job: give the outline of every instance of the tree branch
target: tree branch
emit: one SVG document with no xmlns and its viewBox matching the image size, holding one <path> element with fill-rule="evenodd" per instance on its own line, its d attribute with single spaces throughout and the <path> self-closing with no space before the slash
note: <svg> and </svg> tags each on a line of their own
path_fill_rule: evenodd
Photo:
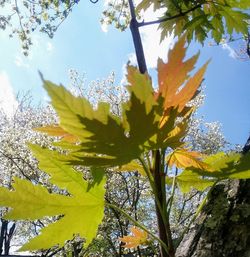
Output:
<svg viewBox="0 0 250 257">
<path fill-rule="evenodd" d="M 169 17 L 164 17 L 164 18 L 152 21 L 145 22 L 143 21 L 138 23 L 138 27 L 141 27 L 155 24 L 159 24 L 163 22 L 169 21 L 177 18 L 182 17 L 191 12 L 201 7 L 202 7 L 203 4 L 199 4 L 186 11 L 182 12 L 179 13 L 173 16 Z"/>
</svg>

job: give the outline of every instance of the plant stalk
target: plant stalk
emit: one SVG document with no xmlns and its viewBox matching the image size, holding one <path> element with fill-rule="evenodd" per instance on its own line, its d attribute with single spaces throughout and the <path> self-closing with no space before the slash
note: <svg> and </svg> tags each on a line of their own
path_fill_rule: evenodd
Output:
<svg viewBox="0 0 250 257">
<path fill-rule="evenodd" d="M 162 160 L 160 151 L 156 150 L 155 152 L 154 150 L 154 166 L 152 172 L 153 174 L 156 191 L 155 198 L 157 198 L 160 204 L 160 209 L 159 207 L 157 203 L 155 203 L 157 219 L 158 225 L 159 237 L 162 241 L 167 243 L 168 251 L 165 251 L 165 250 L 161 245 L 160 248 L 161 257 L 173 257 L 175 256 L 175 252 L 173 244 L 170 226 L 168 217 L 167 212 L 166 196 L 165 183 L 165 176 L 164 169 L 162 169 L 161 164 Z M 163 209 L 163 216 L 161 211 L 160 210 L 161 207 L 162 211 Z"/>
<path fill-rule="evenodd" d="M 174 257 L 175 253 L 173 245 L 170 227 L 167 212 L 166 196 L 164 166 L 163 168 L 160 150 L 154 151 L 155 155 L 154 160 L 154 166 L 152 171 L 153 179 L 153 185 L 151 185 L 155 196 L 155 202 L 157 219 L 158 223 L 159 237 L 161 257 Z M 139 68 L 141 74 L 147 73 L 147 67 L 140 34 L 139 29 L 140 24 L 138 22 L 136 18 L 135 9 L 134 5 L 133 0 L 129 0 L 129 4 L 131 16 L 130 28 L 133 39 L 136 55 L 137 61 Z M 149 178 L 151 177 L 151 174 L 148 174 Z"/>
</svg>

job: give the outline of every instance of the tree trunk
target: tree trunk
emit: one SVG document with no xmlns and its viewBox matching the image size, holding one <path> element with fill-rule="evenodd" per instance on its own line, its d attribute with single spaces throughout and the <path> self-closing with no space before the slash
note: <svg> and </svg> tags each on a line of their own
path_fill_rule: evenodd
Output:
<svg viewBox="0 0 250 257">
<path fill-rule="evenodd" d="M 183 239 L 176 253 L 176 257 L 250 257 L 250 180 L 244 180 L 240 181 L 236 180 L 217 185 L 214 189 L 208 202 L 198 219 L 188 233 Z"/>
<path fill-rule="evenodd" d="M 207 204 L 198 219 L 188 233 L 183 239 L 176 253 L 176 257 L 250 257 L 250 179 L 247 180 L 235 180 L 227 181 L 226 183 L 217 185 L 213 190 Z M 250 150 L 250 135 L 242 150 L 242 154 L 247 154 Z"/>
</svg>

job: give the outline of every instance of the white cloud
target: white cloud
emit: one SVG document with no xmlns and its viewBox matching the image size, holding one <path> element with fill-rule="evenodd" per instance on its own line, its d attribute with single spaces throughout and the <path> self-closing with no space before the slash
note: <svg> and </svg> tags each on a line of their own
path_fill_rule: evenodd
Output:
<svg viewBox="0 0 250 257">
<path fill-rule="evenodd" d="M 157 68 L 157 62 L 159 57 L 165 61 L 167 60 L 167 56 L 169 49 L 174 45 L 174 39 L 173 34 L 167 37 L 160 43 L 161 34 L 158 28 L 159 24 L 150 25 L 139 28 L 143 45 L 144 53 L 146 61 L 147 67 L 148 69 Z M 151 21 L 159 19 L 163 15 L 166 10 L 162 10 L 154 11 L 151 6 L 147 11 L 141 14 L 145 21 Z M 128 54 L 128 61 L 133 65 L 137 65 L 137 62 L 135 52 Z M 121 80 L 122 84 L 126 83 L 126 65 L 124 65 L 122 69 L 123 76 Z M 104 32 L 108 32 L 108 26 L 104 19 L 104 23 L 100 26 Z M 108 7 L 107 6 L 110 0 L 104 0 L 104 7 Z M 134 0 L 135 6 L 141 1 L 138 0 Z"/>
<path fill-rule="evenodd" d="M 109 26 L 106 21 L 109 19 L 104 18 L 104 20 L 101 24 L 101 28 L 103 32 L 107 33 L 108 31 L 108 26 Z"/>
<path fill-rule="evenodd" d="M 137 63 L 136 54 L 134 53 L 130 53 L 128 56 L 129 63 L 132 65 L 137 65 Z"/>
<path fill-rule="evenodd" d="M 14 63 L 17 67 L 21 68 L 32 69 L 34 66 L 34 62 L 35 62 L 40 58 L 49 55 L 53 54 L 53 52 L 55 48 L 53 44 L 42 36 L 38 35 L 35 34 L 32 39 L 32 46 L 30 47 L 28 56 L 24 56 L 23 53 L 18 52 L 14 57 Z"/>
<path fill-rule="evenodd" d="M 0 71 L 0 109 L 4 111 L 8 117 L 11 117 L 14 113 L 18 105 L 18 103 L 15 97 L 11 83 L 7 74 L 5 71 Z"/>
<path fill-rule="evenodd" d="M 122 67 L 122 78 L 120 82 L 121 85 L 125 85 L 125 87 L 128 83 L 127 78 L 127 66 L 125 63 Z"/>
<path fill-rule="evenodd" d="M 237 55 L 235 51 L 235 50 L 226 43 L 223 43 L 222 45 L 222 49 L 226 50 L 227 51 L 228 51 L 229 56 L 234 59 L 238 58 L 237 57 Z"/>
<path fill-rule="evenodd" d="M 14 62 L 16 66 L 25 68 L 29 68 L 30 67 L 28 63 L 23 59 L 28 57 L 21 57 L 20 55 L 16 55 L 15 58 Z"/>
<path fill-rule="evenodd" d="M 47 46 L 46 50 L 49 52 L 52 52 L 54 48 L 53 44 L 51 42 L 47 42 Z"/>
<path fill-rule="evenodd" d="M 173 43 L 173 36 L 170 36 L 160 43 L 160 33 L 157 29 L 158 25 L 151 25 L 150 27 L 146 27 L 141 30 L 142 39 L 144 50 L 146 61 L 148 68 L 155 68 L 157 65 L 157 61 L 159 57 L 166 61 L 167 58 L 167 54 L 170 48 L 172 47 Z"/>
<path fill-rule="evenodd" d="M 167 54 L 170 48 L 173 44 L 173 36 L 170 36 L 165 39 L 160 43 L 160 39 L 161 35 L 160 31 L 158 29 L 159 24 L 153 24 L 155 25 L 150 25 L 142 27 L 141 28 L 140 30 L 144 49 L 145 55 L 146 60 L 148 68 L 154 68 L 157 66 L 157 62 L 158 58 L 159 57 L 165 60 L 167 59 Z M 144 20 L 147 21 L 151 21 L 159 19 L 162 15 L 164 10 L 154 11 L 153 8 L 149 8 L 143 15 Z"/>
</svg>

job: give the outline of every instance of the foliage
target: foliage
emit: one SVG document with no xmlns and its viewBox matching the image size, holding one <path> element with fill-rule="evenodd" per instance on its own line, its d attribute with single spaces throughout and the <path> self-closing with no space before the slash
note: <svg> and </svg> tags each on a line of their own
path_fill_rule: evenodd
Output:
<svg viewBox="0 0 250 257">
<path fill-rule="evenodd" d="M 39 185 L 34 185 L 30 182 L 16 178 L 11 191 L 5 188 L 1 188 L 1 205 L 14 208 L 5 217 L 11 219 L 36 219 L 46 216 L 61 215 L 58 221 L 41 230 L 41 234 L 24 246 L 21 250 L 31 250 L 51 247 L 58 245 L 62 246 L 67 239 L 71 239 L 76 235 L 83 236 L 87 246 L 96 235 L 97 228 L 103 217 L 104 199 L 104 187 L 103 167 L 115 167 L 129 164 L 136 159 L 144 169 L 143 175 L 148 179 L 155 199 L 159 201 L 157 194 L 157 176 L 160 175 L 165 187 L 165 178 L 172 181 L 173 190 L 165 206 L 160 204 L 162 218 L 166 219 L 171 211 L 173 195 L 176 181 L 186 193 L 192 186 L 200 190 L 212 185 L 219 180 L 227 178 L 249 178 L 249 155 L 232 154 L 226 155 L 216 154 L 201 160 L 201 154 L 187 150 L 182 140 L 186 136 L 188 123 L 190 116 L 196 109 L 191 105 L 187 105 L 198 93 L 207 64 L 201 67 L 191 78 L 190 74 L 199 55 L 197 55 L 183 62 L 186 50 L 184 46 L 185 42 L 184 36 L 170 52 L 167 64 L 159 59 L 158 68 L 159 90 L 155 92 L 150 78 L 147 74 L 143 75 L 134 67 L 128 65 L 129 100 L 122 105 L 121 117 L 111 113 L 109 103 L 100 102 L 95 110 L 86 98 L 73 95 L 63 87 L 44 80 L 44 86 L 52 99 L 52 103 L 60 119 L 60 123 L 56 127 L 47 127 L 39 129 L 62 137 L 60 142 L 55 143 L 56 147 L 53 151 L 36 146 L 30 146 L 33 152 L 39 161 L 40 169 L 44 170 L 50 177 L 50 182 L 62 189 L 66 190 L 68 195 L 50 193 Z M 75 169 L 76 165 L 92 167 L 90 180 L 83 179 L 83 174 Z M 159 241 L 162 247 L 167 250 L 171 245 L 171 240 L 168 246 L 145 227 L 134 220 L 136 225 L 148 233 L 150 237 Z M 176 177 L 171 177 L 171 165 L 187 169 Z M 128 218 L 133 219 L 117 206 L 106 202 L 106 206 L 119 211 Z M 146 233 L 141 234 L 136 232 L 135 237 L 142 237 L 144 242 Z M 170 153 L 168 158 L 164 158 L 166 149 Z M 71 136 L 74 140 L 65 140 L 65 136 Z M 161 159 L 157 159 L 157 152 L 161 155 Z M 213 180 L 205 178 L 212 176 Z"/>
<path fill-rule="evenodd" d="M 16 220 L 24 218 L 31 220 L 51 216 L 54 223 L 40 230 L 40 234 L 23 247 L 22 250 L 44 249 L 64 245 L 67 240 L 75 239 L 75 251 L 88 254 L 88 250 L 81 249 L 84 240 L 87 247 L 96 235 L 98 226 L 102 220 L 104 211 L 111 210 L 118 222 L 119 228 L 125 248 L 136 248 L 140 256 L 140 244 L 159 243 L 161 257 L 174 256 L 175 247 L 182 236 L 179 231 L 172 233 L 170 222 L 175 209 L 174 202 L 179 193 L 177 186 L 183 192 L 192 194 L 194 188 L 203 191 L 226 178 L 249 178 L 249 154 L 244 155 L 233 153 L 217 153 L 217 148 L 212 145 L 214 139 L 210 140 L 210 148 L 204 150 L 204 143 L 190 144 L 186 141 L 191 138 L 189 124 L 194 123 L 193 115 L 196 107 L 192 104 L 199 91 L 208 62 L 194 74 L 193 70 L 199 54 L 184 61 L 186 50 L 184 46 L 186 38 L 182 37 L 168 56 L 168 63 L 158 60 L 158 91 L 153 88 L 151 79 L 148 74 L 143 75 L 133 66 L 127 67 L 128 99 L 115 107 L 103 100 L 94 105 L 85 97 L 69 91 L 44 79 L 44 86 L 61 121 L 35 130 L 61 139 L 52 145 L 40 147 L 35 145 L 29 146 L 39 161 L 39 168 L 45 171 L 45 175 L 51 188 L 47 190 L 36 181 L 27 177 L 30 182 L 16 177 L 12 186 L 9 179 L 7 186 L 0 189 L 1 204 L 12 208 L 5 217 Z M 245 1 L 218 1 L 214 2 L 196 1 L 170 1 L 160 2 L 144 0 L 138 5 L 137 12 L 148 10 L 149 6 L 166 11 L 162 19 L 150 22 L 136 22 L 137 27 L 159 23 L 162 31 L 162 39 L 172 32 L 176 35 L 180 35 L 185 31 L 189 43 L 193 37 L 202 43 L 210 33 L 218 44 L 226 33 L 232 36 L 234 32 L 246 34 L 249 15 L 243 12 L 250 4 Z M 44 29 L 51 37 L 56 27 L 50 26 L 60 15 L 61 7 L 63 11 L 63 21 L 77 1 L 43 1 L 33 8 L 34 15 L 41 14 L 45 25 Z M 41 25 L 39 19 L 35 19 L 35 26 L 23 22 L 29 15 L 22 16 L 23 9 L 31 7 L 35 2 L 23 2 L 24 7 L 19 9 L 16 1 L 13 16 L 18 18 L 20 27 L 16 32 L 24 43 L 24 54 L 31 43 L 28 28 L 32 30 Z M 155 201 L 155 213 L 158 223 L 158 231 L 147 230 L 150 225 L 147 219 L 140 217 L 139 198 L 144 189 L 141 185 L 141 180 L 151 191 L 144 203 L 148 200 L 151 207 Z M 127 197 L 122 203 L 117 202 L 125 197 L 118 192 L 115 198 L 109 197 L 115 191 L 108 192 L 104 199 L 105 185 L 104 167 L 106 171 L 106 177 L 115 178 L 119 176 L 124 180 Z M 119 17 L 126 18 L 126 10 L 117 18 L 116 11 L 124 6 L 116 3 L 108 6 L 115 11 L 105 14 L 119 26 Z M 116 248 L 119 244 L 110 242 L 117 237 L 112 229 L 108 231 L 110 247 Z M 134 236 L 127 236 L 128 220 L 138 227 L 132 229 Z M 100 233 L 92 247 L 105 245 L 108 241 L 102 240 Z M 196 217 L 206 201 L 207 195 L 195 214 L 184 218 L 191 221 Z M 124 20 L 123 29 L 129 24 L 130 16 Z M 5 22 L 2 28 L 6 27 L 7 21 L 3 15 L 0 20 Z M 136 185 L 133 195 L 133 201 L 131 201 L 131 188 Z M 126 171 L 135 173 L 131 177 Z M 211 156 L 203 155 L 213 152 Z M 109 180 L 106 187 L 110 189 Z M 6 1 L 0 3 L 5 6 Z M 49 9 L 56 9 L 55 13 Z M 124 185 L 120 182 L 117 186 Z M 40 7 L 44 7 L 39 13 Z M 127 3 L 124 8 L 128 8 Z M 181 215 L 184 207 L 180 211 Z"/>
<path fill-rule="evenodd" d="M 26 143 L 29 142 L 54 149 L 51 145 L 52 141 L 57 141 L 57 137 L 49 137 L 42 133 L 38 133 L 36 128 L 42 126 L 46 127 L 50 124 L 57 122 L 57 118 L 51 106 L 35 106 L 29 93 L 17 96 L 17 107 L 14 111 L 13 116 L 8 116 L 3 112 L 0 113 L 0 140 L 1 144 L 0 151 L 1 186 L 9 187 L 14 176 L 30 180 L 36 184 L 43 184 L 51 192 L 58 192 L 58 189 L 48 181 L 48 175 L 40 171 L 38 165 L 36 158 L 32 155 Z M 76 71 L 71 70 L 70 73 L 71 84 L 69 89 L 77 95 L 86 95 L 91 102 L 95 105 L 99 99 L 110 101 L 112 105 L 111 109 L 118 114 L 120 103 L 126 96 L 123 87 L 114 85 L 114 74 L 112 73 L 108 78 L 103 80 L 93 81 L 88 85 L 83 77 L 78 76 Z M 52 219 L 45 218 L 45 219 L 33 221 L 19 221 L 14 223 L 1 219 L 1 231 L 5 230 L 5 223 L 11 231 L 13 223 L 15 228 L 13 235 L 8 239 L 7 235 L 5 239 L 10 241 L 10 252 L 14 251 L 13 245 L 19 247 L 24 244 L 27 240 L 37 235 L 40 230 L 46 225 L 56 221 L 56 218 Z M 113 235 L 114 231 L 120 231 L 115 216 L 106 214 L 107 216 L 103 225 L 102 241 L 105 243 L 104 252 L 109 250 L 110 255 L 114 255 L 113 248 L 109 244 L 118 241 L 119 234 L 116 238 Z M 111 201 L 116 203 L 123 202 L 127 195 L 122 191 L 124 179 L 114 174 L 113 178 L 108 177 L 109 189 L 110 193 L 108 197 Z M 61 254 L 70 251 L 82 250 L 82 243 L 77 237 L 74 241 L 70 241 L 62 248 L 52 249 L 44 251 L 39 251 L 38 254 L 45 256 L 53 254 Z M 112 188 L 111 184 L 119 185 L 124 197 L 117 200 L 118 195 L 111 195 Z M 1 218 L 7 212 L 6 208 L 1 208 Z M 3 250 L 7 256 L 7 243 L 3 243 Z M 4 235 L 12 234 L 7 230 Z M 60 190 L 61 193 L 65 193 L 65 190 Z M 126 225 L 122 228 L 126 231 Z M 0 239 L 5 240 L 1 235 Z M 82 171 L 86 177 L 86 172 Z M 130 183 L 129 186 L 134 187 Z M 120 248 L 116 245 L 116 249 Z"/>
<path fill-rule="evenodd" d="M 151 6 L 153 6 L 154 10 L 161 9 L 165 11 L 164 15 L 159 19 L 163 22 L 158 26 L 161 30 L 161 39 L 163 40 L 168 34 L 173 33 L 177 36 L 180 36 L 183 32 L 187 32 L 188 41 L 190 41 L 194 38 L 203 44 L 209 33 L 218 44 L 227 33 L 231 37 L 234 32 L 246 35 L 248 32 L 248 21 L 250 16 L 245 12 L 250 6 L 249 1 L 242 0 L 240 1 L 219 1 L 193 1 L 173 0 L 160 2 L 148 0 L 143 0 L 138 6 L 138 11 L 146 10 Z"/>
<path fill-rule="evenodd" d="M 130 163 L 116 168 L 107 173 L 106 200 L 122 209 L 132 217 L 134 217 L 140 222 L 147 225 L 155 233 L 157 233 L 157 226 L 154 205 L 149 184 L 142 166 L 137 162 Z M 97 237 L 88 248 L 83 250 L 84 253 L 95 256 L 98 255 L 103 257 L 114 256 L 120 256 L 129 252 L 136 254 L 140 253 L 144 256 L 152 256 L 158 252 L 157 244 L 149 241 L 147 246 L 139 249 L 127 249 L 120 246 L 118 239 L 128 234 L 129 227 L 133 226 L 134 223 L 125 218 L 122 214 L 115 210 L 106 208 L 103 222 L 99 228 Z M 97 107 L 99 101 L 104 101 L 110 103 L 112 114 L 121 115 L 121 108 L 116 108 L 128 99 L 124 86 L 118 86 L 114 84 L 114 79 L 113 74 L 106 80 L 99 83 L 92 83 L 86 86 L 84 74 L 80 75 L 76 70 L 71 70 L 70 75 L 74 89 L 72 92 L 76 95 L 86 96 L 93 105 Z M 190 117 L 188 133 L 184 140 L 190 144 L 191 149 L 206 153 L 214 153 L 225 148 L 225 141 L 218 123 L 205 123 L 205 121 L 195 116 Z M 192 190 L 190 193 L 183 195 L 176 188 L 171 215 L 171 229 L 175 238 L 182 234 L 183 227 L 183 223 L 188 224 L 201 200 L 206 194 Z M 204 94 L 201 92 L 190 104 L 196 108 L 203 104 Z M 136 170 L 143 175 L 141 176 L 131 172 L 127 173 L 128 170 Z M 189 191 L 188 183 L 185 188 Z"/>
<path fill-rule="evenodd" d="M 232 153 L 226 154 L 222 152 L 210 156 L 204 160 L 204 161 L 212 167 L 204 172 L 199 169 L 194 169 L 193 172 L 204 175 L 208 177 L 223 179 L 226 178 L 230 178 L 245 179 L 249 178 L 250 173 L 249 168 L 249 162 L 250 154 L 248 153 L 247 153 L 243 155 L 239 153 Z"/>
</svg>

